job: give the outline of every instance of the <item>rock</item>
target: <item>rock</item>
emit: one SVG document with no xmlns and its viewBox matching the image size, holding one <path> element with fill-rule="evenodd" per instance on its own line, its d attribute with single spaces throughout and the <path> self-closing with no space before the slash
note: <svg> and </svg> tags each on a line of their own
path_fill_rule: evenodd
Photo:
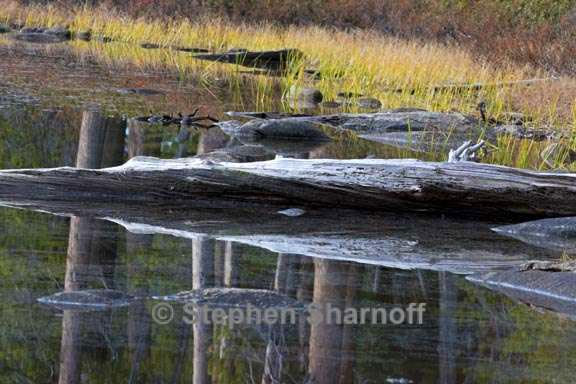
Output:
<svg viewBox="0 0 576 384">
<path fill-rule="evenodd" d="M 103 43 L 108 43 L 114 41 L 113 38 L 106 36 L 98 36 L 94 38 L 97 41 Z"/>
<path fill-rule="evenodd" d="M 85 309 L 105 309 L 129 305 L 136 297 L 116 290 L 106 289 L 88 289 L 86 290 L 60 292 L 50 296 L 39 298 L 38 302 L 64 309 L 70 308 Z"/>
<path fill-rule="evenodd" d="M 146 49 L 156 49 L 160 48 L 160 45 L 158 44 L 146 42 L 140 44 L 140 47 Z"/>
<path fill-rule="evenodd" d="M 189 291 L 185 291 L 174 295 L 152 297 L 158 300 L 192 303 L 205 306 L 224 307 L 246 307 L 250 306 L 261 309 L 272 308 L 304 307 L 299 301 L 273 291 L 258 289 L 228 288 L 207 288 Z"/>
<path fill-rule="evenodd" d="M 503 125 L 498 125 L 493 128 L 493 133 L 498 134 L 506 134 L 521 139 L 528 139 L 540 141 L 548 139 L 553 137 L 554 133 L 550 130 L 538 129 L 527 127 L 521 125 L 513 124 L 505 124 Z"/>
<path fill-rule="evenodd" d="M 299 107 L 305 108 L 308 106 L 316 107 L 323 99 L 323 94 L 318 89 L 312 88 L 300 88 L 294 85 L 289 89 L 286 98 L 290 104 Z"/>
<path fill-rule="evenodd" d="M 291 208 L 283 210 L 277 212 L 277 213 L 290 217 L 296 217 L 304 215 L 306 212 L 305 210 L 297 208 Z"/>
<path fill-rule="evenodd" d="M 532 221 L 519 224 L 503 226 L 494 228 L 492 230 L 502 235 L 508 236 L 524 242 L 538 247 L 572 253 L 576 252 L 576 217 L 566 217 L 562 218 L 557 218 Z"/>
<path fill-rule="evenodd" d="M 319 141 L 325 141 L 330 140 L 328 136 L 322 132 L 317 124 L 304 121 L 278 120 L 273 119 L 269 120 L 252 120 L 238 127 L 231 124 L 221 125 L 221 128 L 227 133 L 240 139 L 245 138 L 253 140 L 274 139 L 314 140 Z"/>
<path fill-rule="evenodd" d="M 70 39 L 72 35 L 71 31 L 68 28 L 64 27 L 54 27 L 43 30 L 45 31 L 43 32 L 48 35 L 56 36 L 66 40 Z"/>
<path fill-rule="evenodd" d="M 576 260 L 560 261 L 562 260 L 555 260 L 551 261 L 535 261 L 524 264 L 520 268 L 521 271 L 535 270 L 553 272 L 566 272 L 570 271 L 572 272 L 576 272 Z"/>
<path fill-rule="evenodd" d="M 166 93 L 165 92 L 158 90 L 146 88 L 121 88 L 116 90 L 118 91 L 116 92 L 123 94 L 133 94 L 145 96 L 163 95 Z"/>
<path fill-rule="evenodd" d="M 91 40 L 92 34 L 92 32 L 90 31 L 80 31 L 82 32 L 77 32 L 74 37 L 80 40 L 88 41 Z"/>
<path fill-rule="evenodd" d="M 368 97 L 364 98 L 360 98 L 356 100 L 357 105 L 361 108 L 370 109 L 379 109 L 382 107 L 382 103 L 377 99 Z"/>
<path fill-rule="evenodd" d="M 222 149 L 221 149 L 197 156 L 195 157 L 199 158 L 211 160 L 218 162 L 228 162 L 241 163 L 261 161 L 265 161 L 274 159 L 275 155 L 274 153 L 269 151 L 264 147 L 260 145 L 241 145 Z"/>
<path fill-rule="evenodd" d="M 526 122 L 531 121 L 531 118 L 528 117 L 521 113 L 517 112 L 503 112 L 500 116 L 501 119 L 509 124 L 518 125 L 522 125 Z"/>
</svg>

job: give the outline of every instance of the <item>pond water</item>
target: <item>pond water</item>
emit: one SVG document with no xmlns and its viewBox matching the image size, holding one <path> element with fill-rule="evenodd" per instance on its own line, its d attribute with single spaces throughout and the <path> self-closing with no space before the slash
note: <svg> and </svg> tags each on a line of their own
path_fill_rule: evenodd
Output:
<svg viewBox="0 0 576 384">
<path fill-rule="evenodd" d="M 381 383 L 572 382 L 576 360 L 576 329 L 571 318 L 524 305 L 466 280 L 465 273 L 507 267 L 529 260 L 559 258 L 561 253 L 535 248 L 489 231 L 497 223 L 467 219 L 402 214 L 374 215 L 366 213 L 312 211 L 301 217 L 286 217 L 269 211 L 181 211 L 176 207 L 154 210 L 115 206 L 112 201 L 109 207 L 51 206 L 0 209 L 0 297 L 3 324 L 0 328 L 1 372 L 5 382 L 26 383 Z M 139 114 L 188 112 L 198 105 L 203 113 L 222 119 L 225 110 L 255 110 L 249 91 L 239 96 L 224 86 L 208 88 L 194 82 L 180 83 L 161 74 L 139 74 L 124 70 L 75 68 L 65 56 L 49 57 L 13 52 L 0 62 L 0 168 L 56 167 L 76 164 L 81 122 L 89 104 L 98 103 L 111 116 L 135 116 Z M 312 321 L 301 315 L 295 322 L 224 325 L 217 322 L 190 324 L 187 305 L 154 299 L 187 290 L 214 287 L 265 290 L 320 307 L 407 311 L 411 303 L 425 305 L 421 323 L 338 322 Z M 140 154 L 168 158 L 202 154 L 230 144 L 230 138 L 216 128 L 193 130 L 187 140 L 178 140 L 179 128 L 144 124 L 123 128 L 118 163 Z M 297 155 L 310 158 L 417 157 L 429 160 L 438 156 L 363 141 L 332 132 L 333 142 L 323 147 L 308 148 Z M 115 289 L 140 298 L 129 305 L 103 310 L 60 309 L 38 303 L 36 299 L 64 291 L 87 289 Z M 161 88 L 166 94 L 146 97 L 119 94 L 116 89 L 129 87 Z M 170 320 L 161 309 L 172 311 Z"/>
</svg>

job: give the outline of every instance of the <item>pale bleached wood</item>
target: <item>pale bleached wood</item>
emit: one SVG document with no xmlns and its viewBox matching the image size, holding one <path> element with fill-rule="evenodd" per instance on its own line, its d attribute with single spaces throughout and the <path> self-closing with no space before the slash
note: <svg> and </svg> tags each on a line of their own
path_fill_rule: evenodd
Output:
<svg viewBox="0 0 576 384">
<path fill-rule="evenodd" d="M 119 167 L 96 170 L 69 168 L 12 170 L 0 171 L 0 200 L 10 202 L 43 201 L 112 202 L 165 205 L 177 204 L 183 207 L 209 207 L 216 208 L 258 206 L 332 207 L 384 211 L 426 211 L 471 213 L 498 217 L 514 215 L 539 217 L 576 215 L 576 175 L 565 173 L 543 173 L 500 166 L 465 162 L 454 163 L 372 159 L 354 160 L 324 160 L 278 159 L 264 162 L 244 163 L 219 163 L 198 159 L 161 160 L 156 158 L 138 157 Z"/>
</svg>

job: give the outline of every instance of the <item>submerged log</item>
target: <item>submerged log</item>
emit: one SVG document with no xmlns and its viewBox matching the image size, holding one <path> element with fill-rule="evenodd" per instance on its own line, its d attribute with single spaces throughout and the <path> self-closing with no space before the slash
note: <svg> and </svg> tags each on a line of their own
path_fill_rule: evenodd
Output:
<svg viewBox="0 0 576 384">
<path fill-rule="evenodd" d="M 95 170 L 70 168 L 6 170 L 0 172 L 0 200 L 9 202 L 46 201 L 107 202 L 118 201 L 125 203 L 165 205 L 175 203 L 191 207 L 287 206 L 334 207 L 384 211 L 432 211 L 475 214 L 507 217 L 514 215 L 538 217 L 576 215 L 576 174 L 536 172 L 500 166 L 467 162 L 446 163 L 411 160 L 389 160 L 373 159 L 351 160 L 318 160 L 277 159 L 272 161 L 238 164 L 196 159 L 163 160 L 146 157 L 137 157 L 118 167 Z"/>
<path fill-rule="evenodd" d="M 286 68 L 290 61 L 295 60 L 299 60 L 303 57 L 303 53 L 296 49 L 282 49 L 284 50 L 270 51 L 260 51 L 252 52 L 244 50 L 231 51 L 217 54 L 199 54 L 192 56 L 197 59 L 220 62 L 240 65 L 253 68 L 261 68 L 274 70 Z"/>
</svg>

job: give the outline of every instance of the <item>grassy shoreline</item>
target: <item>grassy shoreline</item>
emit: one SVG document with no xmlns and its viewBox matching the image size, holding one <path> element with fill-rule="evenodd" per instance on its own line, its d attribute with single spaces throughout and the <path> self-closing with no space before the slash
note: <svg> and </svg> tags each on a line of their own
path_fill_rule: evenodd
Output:
<svg viewBox="0 0 576 384">
<path fill-rule="evenodd" d="M 466 113 L 473 113 L 479 100 L 487 101 L 489 115 L 498 118 L 503 112 L 518 111 L 533 117 L 535 125 L 560 129 L 573 135 L 568 144 L 576 148 L 574 137 L 576 122 L 576 80 L 569 78 L 530 86 L 516 85 L 465 91 L 450 89 L 440 92 L 430 92 L 429 87 L 451 84 L 511 82 L 522 79 L 550 76 L 544 72 L 529 67 L 510 64 L 494 65 L 485 60 L 478 60 L 462 48 L 430 42 L 400 40 L 371 31 L 358 31 L 348 32 L 314 26 L 302 27 L 280 27 L 269 24 L 231 24 L 222 19 L 168 20 L 129 17 L 103 8 L 73 8 L 65 10 L 49 6 L 22 6 L 10 1 L 0 0 L 0 23 L 14 23 L 27 26 L 67 26 L 74 32 L 91 31 L 94 35 L 112 38 L 112 43 L 74 40 L 69 43 L 70 51 L 80 60 L 94 61 L 109 68 L 126 67 L 141 71 L 161 72 L 185 80 L 190 78 L 199 79 L 208 88 L 222 78 L 232 87 L 253 86 L 258 108 L 266 110 L 279 95 L 294 85 L 301 87 L 310 86 L 320 89 L 328 100 L 334 99 L 339 91 L 359 93 L 378 98 L 385 108 L 413 106 L 440 111 L 455 110 Z M 254 81 L 244 81 L 243 68 L 232 65 L 194 60 L 190 54 L 172 50 L 171 46 L 182 46 L 206 48 L 216 52 L 234 48 L 257 50 L 297 48 L 305 54 L 306 60 L 290 67 L 287 75 L 279 78 L 260 75 L 251 77 Z M 500 143 L 509 155 L 501 151 L 493 155 L 495 162 L 512 163 L 519 166 L 535 156 L 532 152 L 537 145 L 527 142 L 518 147 L 513 140 Z M 303 71 L 308 68 L 315 68 L 323 74 L 320 80 L 310 79 Z M 142 49 L 140 43 L 158 44 L 165 49 Z M 388 92 L 390 88 L 406 90 L 402 92 Z"/>
<path fill-rule="evenodd" d="M 184 78 L 193 74 L 213 72 L 217 75 L 235 75 L 236 67 L 191 60 L 190 55 L 170 50 L 143 50 L 138 45 L 145 42 L 167 47 L 175 45 L 206 48 L 215 51 L 237 48 L 256 50 L 298 48 L 308 57 L 305 63 L 290 68 L 291 75 L 281 80 L 285 90 L 295 84 L 299 86 L 312 85 L 320 89 L 328 99 L 333 99 L 339 91 L 362 93 L 381 99 L 385 106 L 394 107 L 413 105 L 438 110 L 454 109 L 468 111 L 474 108 L 478 97 L 474 94 L 444 92 L 439 95 L 429 95 L 426 88 L 441 84 L 490 83 L 542 76 L 541 72 L 528 68 L 509 65 L 495 67 L 484 61 L 475 60 L 466 50 L 439 44 L 400 40 L 369 31 L 344 32 L 320 27 L 276 27 L 268 24 L 250 25 L 232 25 L 220 19 L 190 21 L 134 19 L 103 9 L 76 8 L 65 12 L 51 6 L 41 7 L 35 6 L 23 7 L 11 2 L 0 1 L 0 21 L 18 23 L 28 26 L 58 26 L 67 25 L 75 32 L 91 30 L 95 34 L 109 37 L 118 43 L 112 44 L 96 44 L 74 43 L 80 54 L 89 55 L 109 65 L 131 64 L 138 68 L 173 71 Z M 493 114 L 510 108 L 509 90 L 487 90 L 479 96 L 487 100 Z M 302 73 L 305 67 L 318 69 L 324 77 L 318 81 L 311 81 Z M 385 90 L 390 88 L 416 89 L 413 95 L 409 92 L 391 93 Z"/>
</svg>

